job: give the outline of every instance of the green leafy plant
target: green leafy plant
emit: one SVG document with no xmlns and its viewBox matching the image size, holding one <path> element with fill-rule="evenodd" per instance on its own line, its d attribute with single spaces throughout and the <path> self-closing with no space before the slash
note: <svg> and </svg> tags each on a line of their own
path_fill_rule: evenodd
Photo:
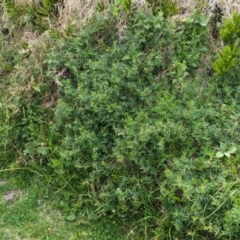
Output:
<svg viewBox="0 0 240 240">
<path fill-rule="evenodd" d="M 239 54 L 238 47 L 238 42 L 235 42 L 235 44 L 231 46 L 229 45 L 223 47 L 220 52 L 218 57 L 213 64 L 213 69 L 219 74 L 223 74 L 229 71 L 229 69 L 235 66 L 236 66 L 236 62 L 238 54 Z"/>
<path fill-rule="evenodd" d="M 162 11 L 165 18 L 175 15 L 179 12 L 178 11 L 177 1 L 173 0 L 161 0 L 163 1 L 155 0 L 148 0 L 146 1 L 152 9 L 153 13 L 156 14 L 160 11 Z"/>
<path fill-rule="evenodd" d="M 124 9 L 125 11 L 130 12 L 131 11 L 132 1 L 133 0 L 121 0 L 120 3 Z"/>
<path fill-rule="evenodd" d="M 222 28 L 220 30 L 220 35 L 222 39 L 226 45 L 221 49 L 217 58 L 214 62 L 213 65 L 213 69 L 214 69 L 216 73 L 221 74 L 219 75 L 226 73 L 235 66 L 237 66 L 239 59 L 239 52 L 238 48 L 239 44 L 240 20 L 240 15 L 234 12 L 232 16 L 232 19 L 226 19 L 224 23 Z"/>
<path fill-rule="evenodd" d="M 4 2 L 4 6 L 8 13 L 10 17 L 14 18 L 14 17 L 18 16 L 19 12 L 16 6 L 15 5 L 14 1 L 12 0 L 5 0 Z"/>
<path fill-rule="evenodd" d="M 238 14 L 235 12 L 233 12 L 232 17 L 230 20 L 229 18 L 225 20 L 223 26 L 220 30 L 220 35 L 223 40 L 226 44 L 232 44 L 237 40 L 239 39 L 240 35 L 240 14 Z"/>
<path fill-rule="evenodd" d="M 37 8 L 37 13 L 43 16 L 49 16 L 49 15 L 51 12 L 53 8 L 54 3 L 55 3 L 59 0 L 44 0 L 40 3 L 42 4 Z"/>
<path fill-rule="evenodd" d="M 104 3 L 100 1 L 98 1 L 96 8 L 97 11 L 102 12 L 104 11 L 105 7 Z"/>
<path fill-rule="evenodd" d="M 228 148 L 227 144 L 226 144 L 222 142 L 220 144 L 220 151 L 217 152 L 216 155 L 217 158 L 221 158 L 225 156 L 229 158 L 230 158 L 232 154 L 234 154 L 237 150 L 238 149 L 234 146 L 233 146 L 229 148 Z"/>
<path fill-rule="evenodd" d="M 4 7 L 6 10 L 11 19 L 15 21 L 17 20 L 19 25 L 23 26 L 28 25 L 38 29 L 39 30 L 43 31 L 47 29 L 48 29 L 51 18 L 52 17 L 57 14 L 56 8 L 54 6 L 55 3 L 60 2 L 60 0 L 45 0 L 41 1 L 38 3 L 31 3 L 26 2 L 19 5 L 15 1 L 11 0 L 7 0 L 5 1 L 4 2 Z"/>
<path fill-rule="evenodd" d="M 200 10 L 196 10 L 192 15 L 188 17 L 184 23 L 179 28 L 178 32 L 177 32 L 179 40 L 179 48 L 177 48 L 178 54 L 177 61 L 181 61 L 185 63 L 188 68 L 188 72 L 196 69 L 201 63 L 201 58 L 202 54 L 205 54 L 208 49 L 207 42 L 206 44 L 202 44 L 203 39 L 204 39 L 208 36 L 207 20 L 206 16 L 201 14 Z"/>
<path fill-rule="evenodd" d="M 196 11 L 186 21 L 174 23 L 166 19 L 163 11 L 156 12 L 135 10 L 128 14 L 119 15 L 121 8 L 119 0 L 110 5 L 110 11 L 97 12 L 89 21 L 78 30 L 71 26 L 66 31 L 64 37 L 55 30 L 48 36 L 52 45 L 42 48 L 34 55 L 30 54 L 27 61 L 19 61 L 6 80 L 1 77 L 2 85 L 0 123 L 1 138 L 0 143 L 1 156 L 4 161 L 3 165 L 18 168 L 23 165 L 27 169 L 43 172 L 47 183 L 56 189 L 55 194 L 61 197 L 58 205 L 68 222 L 80 223 L 86 219 L 95 225 L 99 219 L 108 219 L 114 226 L 117 221 L 125 233 L 129 231 L 128 238 L 137 239 L 210 239 L 233 238 L 238 239 L 239 234 L 237 214 L 240 184 L 239 179 L 239 167 L 240 155 L 232 145 L 221 147 L 216 157 L 220 142 L 239 144 L 239 104 L 240 90 L 237 77 L 209 75 L 205 60 L 211 58 L 212 52 L 206 17 L 200 11 Z M 107 229 L 98 234 L 104 239 L 112 236 Z M 237 45 L 229 45 L 231 54 L 236 51 Z M 97 234 L 86 237 L 100 239 Z M 74 238 L 80 238 L 80 234 L 76 233 Z M 49 194 L 53 189 L 46 188 Z M 9 55 L 3 51 L 2 56 Z M 230 85 L 228 79 L 234 80 Z M 122 21 L 124 16 L 124 28 Z"/>
</svg>

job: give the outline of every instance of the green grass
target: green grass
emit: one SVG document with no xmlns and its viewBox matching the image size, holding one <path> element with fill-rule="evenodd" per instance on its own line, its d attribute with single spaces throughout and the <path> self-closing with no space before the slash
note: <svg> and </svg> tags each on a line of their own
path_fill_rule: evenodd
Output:
<svg viewBox="0 0 240 240">
<path fill-rule="evenodd" d="M 115 240 L 132 239 L 134 235 L 134 239 L 138 239 L 132 230 L 122 228 L 116 221 L 109 221 L 107 218 L 93 224 L 84 217 L 78 217 L 76 221 L 67 221 L 65 215 L 60 211 L 58 206 L 61 201 L 60 197 L 52 192 L 50 195 L 46 188 L 46 182 L 38 176 L 33 176 L 28 173 L 25 172 L 21 173 L 7 174 L 12 177 L 5 177 L 1 176 L 0 181 L 0 239 L 3 240 L 31 240 L 64 240 L 68 239 L 71 240 L 84 239 L 100 240 L 117 239 Z M 8 200 L 3 199 L 9 194 L 13 192 L 15 196 Z"/>
<path fill-rule="evenodd" d="M 129 13 L 124 12 L 120 4 L 110 7 L 108 15 L 100 11 L 88 21 L 88 25 L 70 26 L 69 32 L 61 33 L 54 27 L 41 36 L 38 43 L 33 45 L 35 33 L 30 42 L 21 37 L 0 35 L 0 62 L 0 121 L 0 239 L 60 239 L 113 240 L 234 239 L 240 239 L 240 180 L 240 150 L 239 104 L 240 94 L 238 66 L 240 62 L 240 52 L 225 44 L 222 51 L 221 34 L 213 39 L 212 29 L 218 32 L 219 19 L 208 22 L 208 16 L 199 9 L 185 21 L 166 19 L 166 13 L 136 9 Z M 36 24 L 30 21 L 28 26 L 22 25 L 23 33 L 32 32 Z M 131 2 L 127 0 L 125 10 L 130 11 L 128 6 Z M 235 42 L 239 48 L 239 35 Z M 225 25 L 227 32 L 233 28 Z M 38 27 L 46 27 L 43 21 Z M 15 31 L 21 36 L 20 30 Z"/>
<path fill-rule="evenodd" d="M 45 198 L 46 196 L 44 192 L 44 184 L 40 182 L 40 179 L 27 179 L 26 183 L 22 182 L 23 180 L 19 176 L 15 176 L 10 179 L 5 179 L 6 183 L 0 187 L 1 202 L 0 205 L 0 226 L 1 230 L 0 235 L 0 239 L 4 240 L 11 239 L 71 239 L 71 238 L 76 230 L 76 226 L 74 224 L 70 224 L 66 222 L 60 212 L 56 210 L 52 207 L 52 202 Z M 11 191 L 15 191 L 15 196 L 10 200 L 6 201 L 2 198 Z"/>
</svg>

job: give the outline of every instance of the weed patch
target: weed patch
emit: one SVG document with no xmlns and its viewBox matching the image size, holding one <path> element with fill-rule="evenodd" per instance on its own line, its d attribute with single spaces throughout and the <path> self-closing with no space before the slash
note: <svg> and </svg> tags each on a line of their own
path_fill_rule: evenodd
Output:
<svg viewBox="0 0 240 240">
<path fill-rule="evenodd" d="M 24 51 L 24 56 L 13 48 L 3 49 L 1 53 L 5 63 L 13 67 L 2 66 L 0 73 L 9 81 L 3 80 L 0 110 L 1 155 L 4 160 L 0 162 L 2 171 L 7 175 L 0 182 L 1 195 L 0 222 L 4 227 L 1 238 L 16 238 L 11 232 L 23 238 L 36 239 L 42 238 L 57 239 L 239 239 L 238 221 L 239 199 L 239 106 L 238 101 L 240 93 L 238 74 L 236 67 L 239 61 L 238 14 L 234 14 L 232 20 L 225 20 L 222 28 L 218 30 L 219 18 L 214 24 L 214 31 L 219 32 L 220 38 L 212 38 L 212 18 L 202 12 L 203 5 L 184 21 L 173 20 L 172 16 L 180 11 L 176 1 L 164 1 L 160 4 L 148 0 L 148 8 L 138 8 L 130 1 L 116 1 L 107 8 L 105 2 L 97 5 L 98 11 L 89 18 L 87 24 L 81 24 L 76 28 L 70 25 L 64 34 L 56 29 L 46 30 L 48 25 L 40 25 L 46 37 L 45 45 L 37 45 L 40 53 Z M 49 17 L 53 1 L 44 1 L 47 12 L 41 12 Z M 222 39 L 225 45 L 217 54 L 215 45 L 220 46 Z M 10 172 L 23 171 L 9 179 Z M 68 227 L 75 230 L 69 234 Z M 76 230 L 77 224 L 84 227 Z M 34 229 L 27 234 L 28 227 Z M 53 208 L 47 206 L 51 201 Z M 24 43 L 25 50 L 30 48 Z M 57 207 L 61 212 L 52 210 Z"/>
</svg>

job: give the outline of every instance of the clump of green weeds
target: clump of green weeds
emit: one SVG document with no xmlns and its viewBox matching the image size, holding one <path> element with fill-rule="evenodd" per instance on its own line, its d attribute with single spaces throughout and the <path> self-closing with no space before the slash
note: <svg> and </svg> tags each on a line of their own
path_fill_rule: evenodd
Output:
<svg viewBox="0 0 240 240">
<path fill-rule="evenodd" d="M 14 113 L 10 111 L 8 122 L 6 111 L 1 126 L 7 121 L 9 128 L 4 133 L 6 137 L 4 147 L 10 147 L 20 163 L 31 169 L 43 168 L 47 171 L 45 178 L 48 183 L 58 188 L 58 192 L 63 199 L 58 203 L 69 222 L 85 217 L 90 221 L 108 218 L 110 222 L 119 221 L 129 233 L 136 231 L 146 239 L 156 238 L 167 239 L 195 239 L 239 237 L 238 221 L 230 215 L 238 210 L 238 169 L 239 155 L 237 146 L 239 145 L 239 108 L 237 101 L 240 91 L 236 85 L 221 81 L 221 76 L 209 76 L 204 60 L 212 54 L 206 17 L 198 10 L 184 22 L 175 24 L 168 20 L 162 11 L 134 11 L 124 16 L 126 24 L 124 30 L 119 31 L 119 15 L 110 12 L 107 17 L 97 13 L 81 31 L 64 39 L 55 39 L 57 44 L 48 49 L 42 60 L 41 69 L 32 67 L 30 76 L 24 78 L 21 74 L 17 75 L 18 86 L 25 85 L 24 91 L 20 91 L 10 99 L 5 96 L 17 109 Z M 225 146 L 234 146 L 234 151 L 221 148 L 223 141 Z M 130 2 L 125 1 L 125 8 L 131 10 Z M 223 156 L 218 156 L 222 150 Z"/>
<path fill-rule="evenodd" d="M 18 25 L 18 27 L 23 27 L 27 25 L 35 30 L 40 30 L 38 31 L 42 32 L 46 30 L 50 27 L 50 23 L 54 17 L 58 15 L 58 13 L 57 9 L 55 5 L 56 3 L 60 3 L 61 5 L 62 1 L 60 0 L 43 0 L 43 1 L 28 3 L 30 2 L 16 2 L 13 0 L 5 0 L 2 4 L 8 16 L 11 20 L 15 22 L 15 25 Z"/>
<path fill-rule="evenodd" d="M 213 64 L 213 68 L 215 72 L 221 75 L 226 73 L 233 69 L 238 65 L 239 61 L 239 57 L 240 53 L 238 49 L 239 48 L 240 26 L 240 15 L 235 12 L 234 12 L 231 19 L 226 19 L 221 29 L 220 30 L 220 36 L 223 41 L 225 45 L 220 51 L 218 56 L 214 63 Z M 234 69 L 233 72 L 235 72 Z"/>
</svg>

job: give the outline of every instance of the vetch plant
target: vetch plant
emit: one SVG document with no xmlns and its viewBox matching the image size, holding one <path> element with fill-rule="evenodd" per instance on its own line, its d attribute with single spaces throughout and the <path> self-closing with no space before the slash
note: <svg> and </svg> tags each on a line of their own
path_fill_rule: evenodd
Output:
<svg viewBox="0 0 240 240">
<path fill-rule="evenodd" d="M 225 156 L 229 158 L 231 157 L 231 155 L 236 153 L 237 149 L 235 146 L 231 146 L 229 149 L 228 145 L 222 142 L 220 142 L 220 151 L 217 152 L 216 155 L 217 158 L 221 158 Z"/>
</svg>

